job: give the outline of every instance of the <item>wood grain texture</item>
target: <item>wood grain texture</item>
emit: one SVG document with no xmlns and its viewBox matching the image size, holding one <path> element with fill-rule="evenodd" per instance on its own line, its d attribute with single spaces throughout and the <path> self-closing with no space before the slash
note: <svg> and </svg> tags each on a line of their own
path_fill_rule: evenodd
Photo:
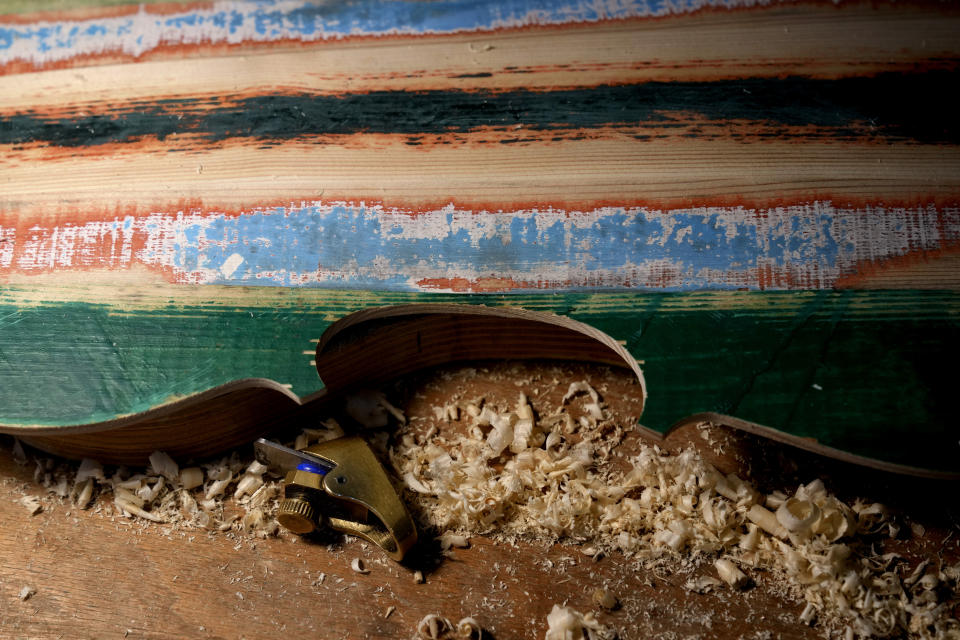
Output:
<svg viewBox="0 0 960 640">
<path fill-rule="evenodd" d="M 802 74 L 906 68 L 917 58 L 947 61 L 955 51 L 955 39 L 944 17 L 951 7 L 940 3 L 872 3 L 774 2 L 764 3 L 736 2 L 712 3 L 714 11 L 698 2 L 621 3 L 603 17 L 604 4 L 561 2 L 515 3 L 515 16 L 536 5 L 565 10 L 563 17 L 542 12 L 524 22 L 504 15 L 494 29 L 482 15 L 464 13 L 457 28 L 442 31 L 447 38 L 484 39 L 471 53 L 483 53 L 495 61 L 497 45 L 510 38 L 533 42 L 530 31 L 571 30 L 582 24 L 592 29 L 621 29 L 624 21 L 630 30 L 642 29 L 642 36 L 631 44 L 639 54 L 627 66 L 652 71 L 657 78 L 717 72 L 733 75 L 774 73 L 777 68 L 795 69 Z M 324 34 L 325 21 L 316 12 L 285 32 L 282 27 L 252 35 L 249 25 L 256 20 L 257 9 L 270 8 L 271 2 L 235 2 L 246 30 L 224 39 L 223 30 L 203 19 L 204 5 L 149 2 L 111 8 L 113 2 L 51 3 L 51 11 L 16 16 L 16 4 L 5 3 L 6 15 L 0 15 L 0 27 L 9 26 L 5 36 L 15 35 L 17 26 L 43 22 L 46 32 L 33 33 L 28 45 L 16 48 L 9 39 L 0 69 L 8 72 L 103 65 L 111 63 L 310 48 L 327 50 L 376 40 L 380 44 L 408 40 L 410 35 L 430 32 L 425 20 L 394 14 L 391 30 L 369 30 L 370 20 L 344 39 L 341 24 Z M 273 18 L 279 23 L 294 16 L 309 3 L 290 3 Z M 394 3 L 351 3 L 355 13 Z M 454 22 L 457 3 L 442 3 Z M 748 43 L 734 36 L 747 28 L 752 34 Z M 555 57 L 533 68 L 539 71 L 558 62 Z M 69 32 L 93 30 L 71 39 Z M 672 20 L 642 20 L 658 15 Z M 716 10 L 718 4 L 734 10 Z M 633 12 L 634 20 L 621 19 Z M 315 24 L 313 34 L 304 32 Z M 29 3 L 35 10 L 44 5 Z M 196 37 L 206 26 L 208 33 Z M 147 18 L 137 22 L 138 13 Z"/>
<path fill-rule="evenodd" d="M 357 38 L 372 38 L 512 29 L 543 25 L 587 23 L 691 13 L 703 7 L 697 0 L 652 4 L 628 2 L 582 2 L 578 0 L 540 0 L 493 4 L 448 0 L 433 2 L 429 6 L 395 0 L 364 0 L 348 3 L 322 4 L 300 1 L 279 3 L 272 0 L 238 0 L 233 2 L 168 4 L 141 7 L 135 4 L 108 12 L 95 7 L 85 17 L 82 12 L 62 16 L 46 14 L 7 17 L 10 29 L 0 23 L 0 53 L 15 69 L 61 64 L 79 58 L 132 59 L 161 50 L 186 50 L 193 53 L 209 48 L 230 49 L 280 43 L 312 43 Z M 725 5 L 734 8 L 746 4 L 739 0 L 728 0 Z M 95 3 L 80 2 L 77 7 L 91 6 Z"/>
<path fill-rule="evenodd" d="M 960 137 L 948 93 L 960 63 L 955 6 L 929 3 L 725 3 L 704 11 L 700 3 L 520 1 L 501 6 L 452 0 L 425 5 L 389 0 L 322 5 L 263 2 L 102 6 L 87 2 L 50 4 L 39 13 L 13 11 L 0 19 L 0 327 L 0 423 L 12 428 L 128 426 L 139 415 L 239 380 L 267 378 L 295 404 L 321 389 L 310 363 L 312 343 L 331 322 L 353 311 L 396 302 L 454 301 L 549 310 L 608 332 L 655 373 L 644 424 L 661 431 L 685 415 L 703 410 L 725 413 L 858 454 L 948 471 L 955 466 L 955 428 L 947 417 L 951 390 L 930 372 L 942 355 L 957 352 L 955 255 L 960 244 Z M 916 425 L 917 447 L 891 446 Z"/>
<path fill-rule="evenodd" d="M 307 426 L 317 419 L 317 410 L 324 405 L 325 395 L 322 391 L 304 402 L 269 380 L 239 380 L 192 396 L 182 401 L 171 402 L 148 412 L 97 423 L 62 427 L 40 427 L 13 430 L 15 434 L 24 441 L 42 451 L 75 460 L 89 458 L 110 463 L 144 465 L 153 451 L 164 451 L 180 458 L 212 455 L 248 444 L 272 429 L 297 425 Z"/>
<path fill-rule="evenodd" d="M 630 370 L 634 377 L 637 408 L 641 412 L 646 398 L 645 380 L 640 366 L 626 348 L 608 335 L 588 325 L 566 317 L 517 309 L 447 304 L 411 304 L 375 308 L 357 312 L 330 326 L 318 341 L 316 356 L 317 370 L 329 393 L 379 386 L 424 369 L 483 360 L 549 360 L 601 363 Z M 366 369 L 367 363 L 375 363 L 377 369 Z"/>
<path fill-rule="evenodd" d="M 640 206 L 670 207 L 743 202 L 750 208 L 790 202 L 837 201 L 844 203 L 887 202 L 902 204 L 956 201 L 958 153 L 954 147 L 896 146 L 858 146 L 828 143 L 743 145 L 735 142 L 652 142 L 639 146 L 635 140 L 575 140 L 546 149 L 526 146 L 478 146 L 467 158 L 457 149 L 440 147 L 426 151 L 387 138 L 377 150 L 292 144 L 279 149 L 264 149 L 222 148 L 189 157 L 175 154 L 128 158 L 113 155 L 91 158 L 79 156 L 34 163 L 13 162 L 5 171 L 5 209 L 18 202 L 17 210 L 34 219 L 66 206 L 79 211 L 111 207 L 118 200 L 124 212 L 148 211 L 173 193 L 184 204 L 201 199 L 211 211 L 277 202 L 351 201 L 355 198 L 415 208 L 446 205 L 451 201 L 464 201 L 479 209 L 499 210 L 516 203 L 533 207 L 557 204 L 578 208 L 601 202 L 623 203 L 638 197 Z M 109 193 L 96 186 L 99 182 L 111 185 Z M 393 170 L 382 172 L 385 163 Z"/>
</svg>

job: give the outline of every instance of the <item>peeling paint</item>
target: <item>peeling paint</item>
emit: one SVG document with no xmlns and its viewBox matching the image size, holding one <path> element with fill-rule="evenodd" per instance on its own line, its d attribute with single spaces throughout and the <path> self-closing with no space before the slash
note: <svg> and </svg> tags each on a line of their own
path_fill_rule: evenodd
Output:
<svg viewBox="0 0 960 640">
<path fill-rule="evenodd" d="M 374 37 L 396 35 L 443 34 L 630 18 L 653 17 L 693 12 L 708 7 L 732 8 L 771 4 L 776 1 L 740 0 L 515 0 L 508 2 L 475 2 L 471 0 L 438 0 L 427 4 L 395 0 L 359 0 L 323 3 L 274 0 L 208 2 L 171 13 L 156 13 L 143 6 L 137 13 L 80 20 L 49 20 L 24 24 L 19 21 L 0 25 L 0 67 L 20 60 L 39 67 L 72 58 L 117 53 L 137 57 L 169 44 L 202 46 L 281 41 L 314 42 L 352 37 Z"/>
<path fill-rule="evenodd" d="M 418 213 L 361 203 L 315 202 L 237 212 L 192 210 L 75 221 L 64 215 L 53 224 L 18 224 L 17 216 L 0 217 L 0 275 L 145 267 L 162 273 L 173 283 L 376 289 L 396 291 L 448 291 L 501 292 L 523 290 L 562 290 L 829 289 L 866 266 L 917 253 L 951 249 L 960 242 L 960 206 L 842 208 L 827 202 L 759 209 L 711 206 L 663 210 L 635 207 L 602 207 L 585 211 L 555 209 L 498 211 L 460 209 L 453 205 Z"/>
</svg>

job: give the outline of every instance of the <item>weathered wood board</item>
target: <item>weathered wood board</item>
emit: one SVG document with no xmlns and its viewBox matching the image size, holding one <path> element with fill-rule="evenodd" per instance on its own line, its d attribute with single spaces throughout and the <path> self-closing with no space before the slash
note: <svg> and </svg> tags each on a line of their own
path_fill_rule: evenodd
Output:
<svg viewBox="0 0 960 640">
<path fill-rule="evenodd" d="M 360 308 L 403 302 L 450 301 L 548 310 L 590 323 L 622 341 L 648 372 L 650 400 L 642 424 L 661 431 L 692 412 L 719 411 L 882 461 L 956 472 L 960 455 L 949 380 L 938 371 L 958 355 L 957 311 L 960 174 L 957 121 L 949 96 L 960 58 L 960 10 L 940 3 L 587 3 L 553 0 L 504 3 L 374 1 L 327 4 L 264 1 L 141 5 L 69 1 L 4 4 L 0 27 L 0 422 L 6 432 L 106 424 L 242 379 L 268 379 L 302 399 L 322 388 L 310 364 L 313 342 L 332 321 Z"/>
</svg>

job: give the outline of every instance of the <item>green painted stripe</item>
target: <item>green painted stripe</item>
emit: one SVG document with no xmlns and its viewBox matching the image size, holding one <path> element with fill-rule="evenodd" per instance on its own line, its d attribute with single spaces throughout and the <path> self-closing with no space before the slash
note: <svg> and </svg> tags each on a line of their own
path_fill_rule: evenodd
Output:
<svg viewBox="0 0 960 640">
<path fill-rule="evenodd" d="M 940 372 L 960 358 L 960 294 L 948 292 L 895 291 L 865 292 L 725 292 L 632 294 L 568 294 L 529 296 L 471 296 L 308 291 L 286 304 L 271 304 L 280 298 L 277 292 L 248 290 L 260 299 L 257 305 L 229 302 L 127 308 L 81 302 L 15 304 L 16 292 L 7 289 L 0 298 L 0 424 L 71 424 L 99 421 L 142 410 L 240 378 L 263 377 L 287 384 L 302 396 L 321 388 L 307 352 L 330 322 L 354 310 L 377 305 L 431 301 L 516 306 L 564 314 L 594 326 L 627 343 L 627 348 L 642 362 L 650 396 L 642 423 L 661 431 L 680 418 L 701 411 L 717 411 L 764 424 L 847 451 L 892 462 L 943 470 L 957 470 L 958 437 L 950 378 Z"/>
<path fill-rule="evenodd" d="M 885 73 L 873 76 L 826 79 L 797 77 L 741 78 L 706 81 L 651 82 L 541 91 L 518 89 L 503 91 L 480 90 L 378 91 L 338 95 L 305 94 L 173 99 L 110 106 L 105 112 L 91 112 L 89 105 L 72 114 L 4 113 L 0 119 L 0 145 L 35 144 L 67 147 L 133 143 L 146 139 L 168 140 L 174 133 L 206 144 L 229 140 L 283 141 L 333 135 L 403 134 L 409 144 L 430 146 L 429 138 L 489 130 L 514 132 L 522 124 L 523 134 L 500 141 L 507 143 L 546 139 L 571 131 L 578 137 L 590 135 L 593 129 L 609 127 L 641 140 L 668 137 L 689 137 L 701 140 L 743 139 L 745 134 L 732 132 L 728 124 L 750 122 L 748 137 L 767 141 L 792 139 L 871 142 L 891 140 L 957 144 L 960 140 L 960 128 L 943 90 L 957 81 L 956 72 L 936 70 L 909 74 Z M 917 95 L 935 97 L 927 101 L 914 100 Z"/>
</svg>

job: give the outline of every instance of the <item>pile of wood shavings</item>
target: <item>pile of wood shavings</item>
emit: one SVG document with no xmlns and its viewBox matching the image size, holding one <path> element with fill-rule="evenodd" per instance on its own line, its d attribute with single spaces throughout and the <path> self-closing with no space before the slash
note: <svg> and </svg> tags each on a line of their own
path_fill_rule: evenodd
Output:
<svg viewBox="0 0 960 640">
<path fill-rule="evenodd" d="M 266 466 L 254 460 L 245 459 L 236 451 L 225 457 L 182 468 L 166 453 L 157 451 L 150 455 L 148 468 L 136 470 L 123 465 L 107 469 L 98 460 L 86 459 L 77 464 L 47 457 L 35 458 L 34 480 L 57 498 L 108 517 L 119 517 L 184 529 L 198 529 L 213 533 L 230 533 L 254 539 L 261 539 L 277 535 L 281 530 L 275 517 L 282 495 L 282 479 L 269 474 Z M 345 436 L 344 431 L 334 419 L 320 422 L 317 428 L 303 430 L 289 446 L 302 450 L 313 444 Z M 385 452 L 388 433 L 380 431 L 368 438 L 375 447 Z M 42 511 L 42 504 L 35 496 L 25 495 L 22 503 L 34 514 Z M 13 455 L 20 464 L 28 464 L 28 458 L 19 441 L 15 441 Z"/>
<path fill-rule="evenodd" d="M 770 571 L 782 577 L 807 601 L 799 621 L 823 626 L 845 638 L 872 637 L 960 638 L 960 623 L 950 614 L 960 584 L 960 565 L 944 566 L 925 561 L 906 575 L 894 554 L 874 554 L 871 543 L 897 533 L 897 526 L 882 505 L 859 502 L 848 505 L 829 494 L 820 480 L 801 486 L 792 494 L 763 495 L 735 475 L 724 476 L 691 449 L 672 456 L 653 446 L 642 446 L 625 473 L 604 469 L 623 431 L 611 423 L 596 391 L 585 382 L 572 383 L 559 409 L 538 417 L 523 392 L 510 410 L 480 404 L 439 407 L 437 419 L 465 422 L 466 434 L 447 439 L 432 430 L 418 437 L 411 429 L 401 433 L 391 462 L 417 504 L 425 524 L 459 533 L 578 543 L 588 555 L 619 551 L 648 569 L 680 558 L 714 562 L 717 578 L 705 577 L 688 584 L 690 590 L 705 591 L 726 585 L 734 589 L 748 588 L 752 571 Z M 578 421 L 566 408 L 575 401 L 581 403 Z"/>
<path fill-rule="evenodd" d="M 165 453 L 156 452 L 151 455 L 149 468 L 136 471 L 124 466 L 114 468 L 108 473 L 102 464 L 86 458 L 78 466 L 48 458 L 35 460 L 34 480 L 58 498 L 72 503 L 82 509 L 89 509 L 108 517 L 122 517 L 187 529 L 198 529 L 213 532 L 240 532 L 255 538 L 263 538 L 277 534 L 279 526 L 274 518 L 280 492 L 280 482 L 265 477 L 266 467 L 258 462 L 245 462 L 236 454 L 197 466 L 182 468 Z M 25 463 L 27 457 L 17 443 L 14 450 L 15 458 Z"/>
</svg>

